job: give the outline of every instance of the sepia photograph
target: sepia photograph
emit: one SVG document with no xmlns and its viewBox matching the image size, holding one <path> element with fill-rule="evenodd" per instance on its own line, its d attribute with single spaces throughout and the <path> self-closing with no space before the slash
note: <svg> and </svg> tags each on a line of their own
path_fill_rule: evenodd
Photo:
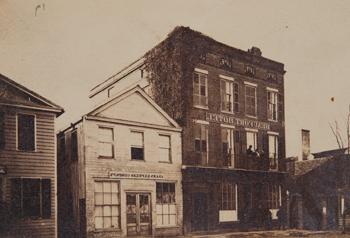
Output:
<svg viewBox="0 0 350 238">
<path fill-rule="evenodd" d="M 179 0 L 175 1 L 149 0 L 0 0 L 0 238 L 79 238 L 158 237 L 208 238 L 271 237 L 350 238 L 350 78 L 350 1 L 344 0 L 246 0 Z"/>
</svg>

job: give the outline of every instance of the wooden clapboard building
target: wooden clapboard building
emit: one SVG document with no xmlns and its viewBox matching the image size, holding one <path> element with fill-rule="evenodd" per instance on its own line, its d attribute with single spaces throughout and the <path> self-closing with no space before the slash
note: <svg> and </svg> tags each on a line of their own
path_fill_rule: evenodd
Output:
<svg viewBox="0 0 350 238">
<path fill-rule="evenodd" d="M 1 215 L 0 236 L 19 237 L 56 237 L 57 233 L 56 218 L 56 153 L 55 118 L 63 113 L 63 109 L 43 97 L 8 78 L 0 74 L 0 193 Z"/>
<path fill-rule="evenodd" d="M 277 212 L 283 218 L 286 211 L 285 162 L 284 85 L 284 64 L 265 58 L 257 46 L 245 51 L 226 45 L 200 33 L 185 27 L 176 27 L 166 39 L 148 52 L 141 58 L 92 89 L 90 97 L 95 104 L 104 99 L 131 85 L 139 85 L 173 118 L 183 127 L 182 140 L 182 148 L 184 208 L 184 232 L 219 231 L 257 229 L 266 229 L 278 225 Z"/>
<path fill-rule="evenodd" d="M 136 86 L 125 90 L 108 98 L 90 112 L 83 116 L 81 120 L 58 134 L 58 195 L 59 237 L 90 237 L 161 236 L 166 237 L 182 234 L 182 211 L 181 154 L 181 127 L 164 112 L 140 87 Z"/>
</svg>

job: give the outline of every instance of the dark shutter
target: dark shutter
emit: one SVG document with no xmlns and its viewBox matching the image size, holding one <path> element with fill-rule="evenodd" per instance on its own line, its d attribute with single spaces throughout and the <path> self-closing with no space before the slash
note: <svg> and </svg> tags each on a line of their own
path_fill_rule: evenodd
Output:
<svg viewBox="0 0 350 238">
<path fill-rule="evenodd" d="M 14 216 L 19 217 L 21 216 L 21 179 L 17 178 L 13 178 L 15 179 L 11 179 L 11 210 Z"/>
<path fill-rule="evenodd" d="M 42 217 L 45 218 L 50 218 L 51 216 L 51 180 L 49 179 L 43 179 L 42 182 Z"/>
<path fill-rule="evenodd" d="M 22 182 L 22 192 L 23 198 L 22 196 L 23 210 L 23 216 L 26 217 L 39 217 L 41 216 L 41 212 L 40 191 L 41 190 L 40 185 L 41 180 L 39 179 L 23 179 Z"/>
<path fill-rule="evenodd" d="M 283 107 L 284 103 L 284 98 L 282 94 L 278 94 L 278 119 L 279 121 L 283 121 L 284 119 L 284 111 Z"/>
<path fill-rule="evenodd" d="M 18 148 L 19 150 L 30 151 L 34 151 L 35 149 L 35 117 L 32 115 L 30 115 L 18 114 Z"/>
<path fill-rule="evenodd" d="M 78 158 L 78 145 L 77 132 L 76 130 L 72 132 L 71 137 L 71 159 L 73 160 L 77 160 Z"/>
<path fill-rule="evenodd" d="M 0 149 L 4 149 L 5 145 L 5 116 L 4 112 L 0 111 Z"/>
</svg>

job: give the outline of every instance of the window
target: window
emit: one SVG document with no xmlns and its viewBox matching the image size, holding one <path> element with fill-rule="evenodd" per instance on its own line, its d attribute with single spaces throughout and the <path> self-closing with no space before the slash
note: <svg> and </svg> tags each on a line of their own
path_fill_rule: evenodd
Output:
<svg viewBox="0 0 350 238">
<path fill-rule="evenodd" d="M 144 143 L 143 132 L 141 132 L 131 131 L 131 159 L 134 160 L 144 160 Z"/>
<path fill-rule="evenodd" d="M 281 187 L 277 184 L 268 184 L 268 203 L 269 209 L 279 209 L 279 208 L 281 205 Z"/>
<path fill-rule="evenodd" d="M 194 125 L 195 151 L 198 155 L 199 153 L 199 160 L 201 160 L 196 162 L 199 164 L 205 165 L 207 164 L 208 156 L 207 146 L 208 144 L 208 129 L 207 125 L 203 124 L 196 124 Z"/>
<path fill-rule="evenodd" d="M 21 217 L 28 218 L 51 218 L 51 179 L 36 179 L 16 178 L 11 180 L 11 208 L 14 213 L 15 214 Z"/>
<path fill-rule="evenodd" d="M 156 205 L 157 221 L 157 225 L 160 226 L 175 226 L 177 222 L 176 221 L 176 212 L 175 191 L 175 183 L 157 183 L 156 186 Z"/>
<path fill-rule="evenodd" d="M 160 157 L 159 160 L 163 162 L 171 162 L 171 149 L 170 136 L 168 135 L 159 135 L 159 153 Z"/>
<path fill-rule="evenodd" d="M 119 188 L 119 183 L 112 181 L 95 181 L 95 191 L 94 195 L 95 205 L 94 215 L 95 221 L 95 228 L 98 229 L 111 228 L 115 228 L 119 229 L 120 211 Z"/>
<path fill-rule="evenodd" d="M 247 131 L 246 134 L 247 144 L 247 148 L 248 150 L 251 145 L 252 147 L 252 151 L 254 151 L 258 148 L 257 143 L 257 132 L 251 131 Z"/>
<path fill-rule="evenodd" d="M 253 76 L 255 75 L 255 68 L 252 66 L 246 65 L 245 69 L 245 73 L 248 75 Z"/>
<path fill-rule="evenodd" d="M 224 164 L 228 165 L 226 166 L 234 167 L 234 130 L 229 128 L 223 128 L 221 129 L 222 141 L 222 149 Z"/>
<path fill-rule="evenodd" d="M 269 151 L 269 157 L 270 165 L 270 169 L 277 169 L 278 159 L 278 136 L 276 135 L 270 135 L 272 134 L 268 135 Z"/>
<path fill-rule="evenodd" d="M 207 79 L 207 75 L 202 73 L 196 72 L 194 72 L 194 76 L 193 93 L 193 100 L 194 106 L 198 106 L 207 107 L 208 105 L 208 98 Z"/>
<path fill-rule="evenodd" d="M 233 101 L 234 105 L 233 104 L 234 109 L 234 112 L 237 112 L 235 113 L 239 112 L 239 87 L 238 83 L 233 83 L 234 87 L 233 97 Z"/>
<path fill-rule="evenodd" d="M 0 149 L 4 149 L 5 145 L 5 116 L 4 112 L 0 111 Z"/>
<path fill-rule="evenodd" d="M 73 161 L 78 160 L 78 143 L 77 132 L 78 131 L 74 130 L 71 135 L 71 158 Z"/>
<path fill-rule="evenodd" d="M 221 109 L 222 111 L 231 112 L 233 111 L 233 82 L 229 82 L 231 81 L 221 79 L 220 83 L 221 93 Z"/>
<path fill-rule="evenodd" d="M 237 221 L 237 185 L 232 183 L 224 182 L 222 183 L 221 184 L 221 199 L 219 215 L 219 221 L 222 222 L 228 222 Z"/>
<path fill-rule="evenodd" d="M 270 80 L 276 81 L 277 78 L 275 73 L 269 72 L 267 74 L 267 79 Z"/>
<path fill-rule="evenodd" d="M 19 150 L 28 151 L 34 151 L 35 149 L 35 116 L 33 115 L 18 114 L 17 128 L 18 148 Z"/>
<path fill-rule="evenodd" d="M 277 121 L 277 111 L 278 103 L 277 101 L 278 97 L 278 93 L 273 91 L 269 91 L 267 92 L 268 102 L 268 119 L 270 120 Z"/>
<path fill-rule="evenodd" d="M 231 69 L 232 67 L 232 63 L 229 58 L 225 57 L 221 58 L 219 63 L 221 67 L 227 68 Z"/>
<path fill-rule="evenodd" d="M 113 158 L 114 156 L 114 137 L 113 128 L 101 127 L 100 126 L 98 130 L 99 152 L 99 157 L 102 158 Z"/>
<path fill-rule="evenodd" d="M 257 112 L 257 110 L 256 103 L 257 105 L 256 96 L 256 87 L 247 85 L 245 86 L 246 94 L 246 114 L 252 116 L 256 116 Z"/>
</svg>

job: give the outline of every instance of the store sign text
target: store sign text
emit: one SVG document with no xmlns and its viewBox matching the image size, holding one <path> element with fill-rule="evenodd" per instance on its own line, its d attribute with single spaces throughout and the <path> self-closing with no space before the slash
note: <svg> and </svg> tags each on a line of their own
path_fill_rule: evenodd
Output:
<svg viewBox="0 0 350 238">
<path fill-rule="evenodd" d="M 111 178 L 115 178 L 132 179 L 163 179 L 163 175 L 154 173 L 143 173 L 125 172 L 120 172 L 112 171 L 109 173 L 109 177 Z"/>
<path fill-rule="evenodd" d="M 211 122 L 223 123 L 230 124 L 235 126 L 239 126 L 252 128 L 266 130 L 270 130 L 270 125 L 269 123 L 252 120 L 247 119 L 237 118 L 230 116 L 212 113 L 206 113 L 206 121 Z"/>
</svg>

